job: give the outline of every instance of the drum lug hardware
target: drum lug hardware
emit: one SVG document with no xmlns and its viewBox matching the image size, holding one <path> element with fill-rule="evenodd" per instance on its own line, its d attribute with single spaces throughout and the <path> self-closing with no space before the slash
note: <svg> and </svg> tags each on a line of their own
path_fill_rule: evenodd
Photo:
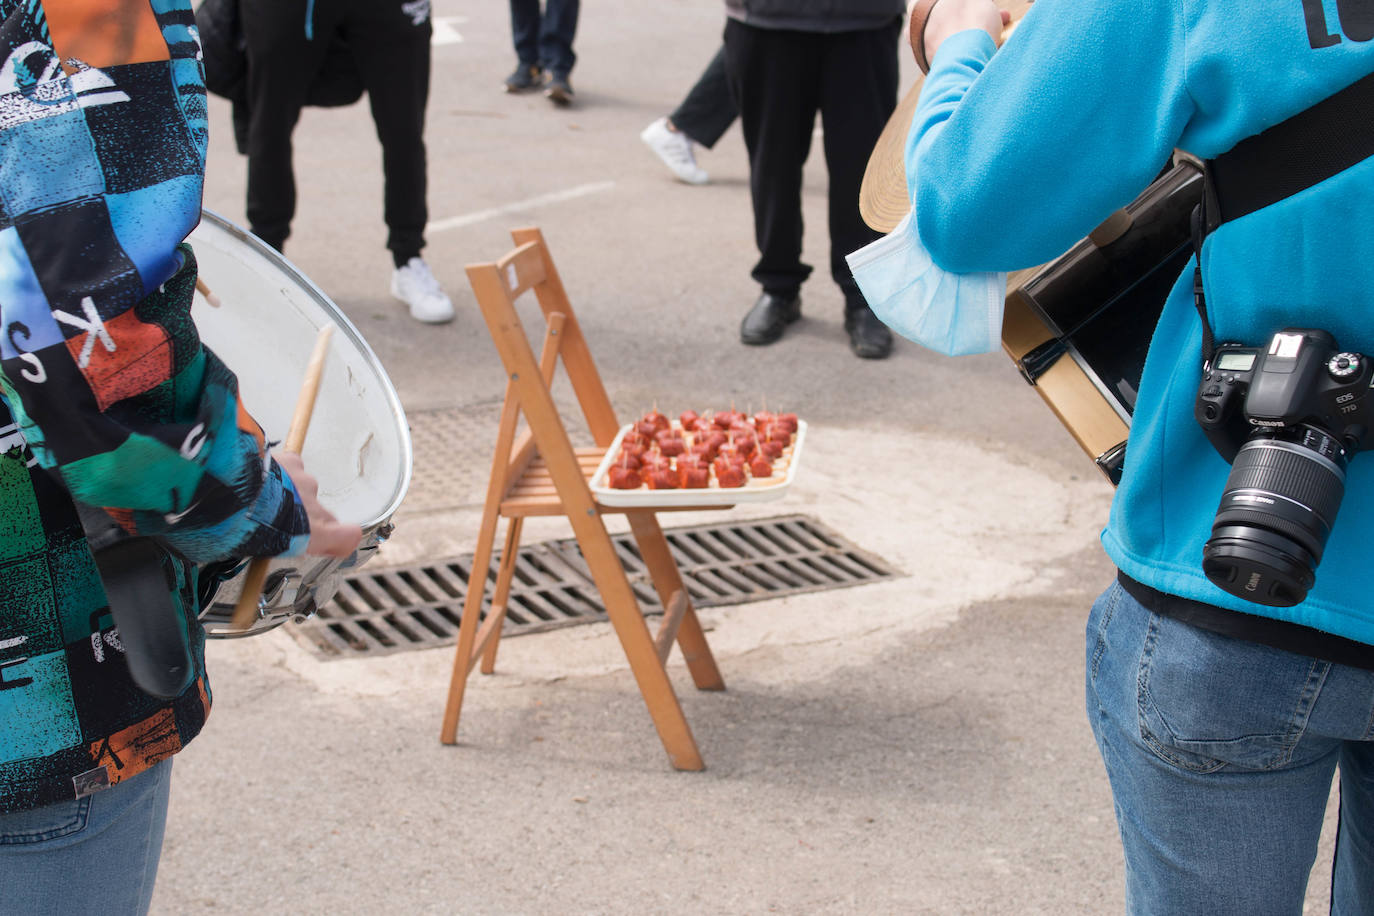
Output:
<svg viewBox="0 0 1374 916">
<path fill-rule="evenodd" d="M 318 610 L 315 600 L 312 598 L 307 600 L 306 604 L 302 607 L 297 609 L 292 619 L 294 623 L 298 624 L 306 622 L 316 616 Z"/>
<path fill-rule="evenodd" d="M 294 607 L 300 597 L 304 581 L 303 577 L 298 570 L 292 569 L 283 579 L 282 586 L 280 590 L 281 606 Z"/>
<path fill-rule="evenodd" d="M 394 524 L 387 523 L 380 526 L 375 533 L 375 537 L 378 544 L 385 542 L 391 536 L 394 531 Z"/>
<path fill-rule="evenodd" d="M 279 570 L 272 573 L 265 582 L 258 603 L 259 617 L 265 617 L 268 609 L 280 598 L 287 597 L 289 603 L 294 600 L 296 589 L 288 589 L 288 582 L 293 578 L 299 579 L 292 570 Z"/>
</svg>

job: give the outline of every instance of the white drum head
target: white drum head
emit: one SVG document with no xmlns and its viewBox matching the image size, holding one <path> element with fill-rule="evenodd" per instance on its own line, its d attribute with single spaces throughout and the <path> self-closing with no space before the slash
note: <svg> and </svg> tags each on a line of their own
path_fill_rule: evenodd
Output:
<svg viewBox="0 0 1374 916">
<path fill-rule="evenodd" d="M 204 211 L 201 223 L 188 239 L 197 257 L 200 278 L 222 305 L 213 308 L 198 292 L 192 313 L 204 343 L 238 375 L 241 401 L 274 443 L 286 436 L 319 329 L 329 322 L 336 326 L 302 454 L 306 468 L 320 480 L 320 501 L 342 520 L 368 527 L 391 517 L 408 489 L 412 462 L 411 438 L 397 394 L 381 363 L 350 321 L 320 290 L 271 247 L 210 211 Z"/>
</svg>

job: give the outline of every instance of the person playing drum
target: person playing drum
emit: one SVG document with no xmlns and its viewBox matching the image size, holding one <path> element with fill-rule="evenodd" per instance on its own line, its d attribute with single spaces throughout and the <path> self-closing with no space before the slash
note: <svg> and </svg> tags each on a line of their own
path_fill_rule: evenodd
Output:
<svg viewBox="0 0 1374 916">
<path fill-rule="evenodd" d="M 1214 339 L 1262 349 L 1283 328 L 1322 329 L 1348 351 L 1374 353 L 1374 158 L 1352 157 L 1346 165 L 1296 185 L 1297 192 L 1213 227 L 1206 210 L 1199 231 L 1201 272 L 1187 266 L 1165 304 L 1145 362 L 1121 480 L 1102 541 L 1122 575 L 1095 602 L 1087 627 L 1087 708 L 1113 790 L 1126 862 L 1126 908 L 1133 913 L 1300 913 L 1334 772 L 1341 770 L 1341 809 L 1332 888 L 1333 913 L 1374 913 L 1374 639 L 1369 550 L 1374 534 L 1374 459 L 1355 456 L 1346 470 L 1344 503 L 1306 598 L 1286 607 L 1242 598 L 1203 573 L 1203 554 L 1231 468 L 1194 418 L 1203 372 L 1204 328 L 1194 297 L 1201 294 Z M 1051 261 L 1143 190 L 1178 149 L 1213 161 L 1246 140 L 1309 109 L 1374 72 L 1374 4 L 1281 0 L 1225 5 L 1196 0 L 1038 0 L 999 48 L 1006 17 L 990 0 L 921 0 L 913 10 L 912 49 L 929 68 L 904 152 L 916 233 L 938 268 L 957 273 L 1013 271 Z M 1342 125 L 1345 133 L 1369 135 L 1368 107 Z M 1354 371 L 1344 352 L 1331 360 L 1331 374 Z M 1306 164 L 1331 145 L 1314 138 Z"/>
<path fill-rule="evenodd" d="M 189 314 L 197 276 L 194 254 L 182 241 L 199 220 L 207 134 L 205 96 L 190 0 L 0 0 L 0 45 L 4 53 L 4 118 L 0 120 L 0 318 L 5 328 L 0 350 L 0 553 L 0 911 L 28 913 L 145 912 L 151 898 L 166 811 L 171 757 L 199 733 L 211 705 L 196 605 L 207 562 L 296 552 L 349 555 L 361 533 L 318 505 L 315 481 L 294 455 L 271 456 L 264 434 L 238 400 L 236 377 L 199 339 Z M 185 687 L 171 697 L 148 696 L 134 681 L 77 504 L 115 522 L 125 535 L 155 539 L 161 559 L 137 585 L 175 613 L 194 661 Z"/>
</svg>

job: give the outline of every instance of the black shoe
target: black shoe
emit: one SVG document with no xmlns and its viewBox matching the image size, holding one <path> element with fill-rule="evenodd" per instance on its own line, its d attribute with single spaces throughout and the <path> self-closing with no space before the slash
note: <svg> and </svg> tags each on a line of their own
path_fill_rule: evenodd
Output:
<svg viewBox="0 0 1374 916">
<path fill-rule="evenodd" d="M 845 328 L 849 336 L 851 350 L 856 356 L 866 359 L 883 359 L 890 355 L 894 343 L 890 329 L 880 321 L 867 305 L 848 310 L 845 319 Z"/>
<path fill-rule="evenodd" d="M 785 326 L 798 320 L 800 316 L 800 299 L 798 293 L 785 297 L 764 292 L 743 319 L 740 329 L 740 338 L 743 343 L 750 345 L 765 345 L 781 339 Z"/>
<path fill-rule="evenodd" d="M 557 105 L 565 106 L 571 103 L 574 93 L 567 75 L 552 74 L 544 91 L 545 96 Z"/>
<path fill-rule="evenodd" d="M 506 92 L 511 93 L 523 92 L 541 87 L 544 83 L 544 74 L 540 66 L 521 63 L 512 74 L 505 79 L 504 83 Z"/>
</svg>

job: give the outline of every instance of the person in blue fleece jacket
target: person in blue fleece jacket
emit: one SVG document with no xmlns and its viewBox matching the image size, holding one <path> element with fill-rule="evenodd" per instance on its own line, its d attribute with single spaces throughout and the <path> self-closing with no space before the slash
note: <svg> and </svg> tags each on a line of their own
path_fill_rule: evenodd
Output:
<svg viewBox="0 0 1374 916">
<path fill-rule="evenodd" d="M 1094 604 L 1087 632 L 1087 707 L 1113 790 L 1125 855 L 1127 910 L 1133 913 L 1300 913 L 1335 769 L 1340 768 L 1341 808 L 1332 887 L 1333 913 L 1374 913 L 1374 606 L 1369 545 L 1374 538 L 1374 458 L 1355 455 L 1348 466 L 1344 500 L 1308 597 L 1294 607 L 1268 607 L 1231 595 L 1206 578 L 1200 561 L 1230 468 L 1192 416 L 1202 368 L 1202 326 L 1194 302 L 1191 264 L 1172 289 L 1151 341 L 1128 442 L 1126 466 L 1101 541 L 1122 574 Z M 907 140 L 906 167 L 917 232 L 937 265 L 954 272 L 1015 270 L 1051 261 L 1141 191 L 1179 149 L 1210 159 L 1374 72 L 1374 3 L 1362 0 L 1263 0 L 1242 5 L 1189 0 L 1038 0 L 1000 49 L 1002 16 L 990 0 L 938 0 L 918 37 L 931 64 Z M 1371 157 L 1272 205 L 1222 224 L 1206 236 L 1200 260 L 1208 314 L 1217 341 L 1260 346 L 1285 327 L 1326 329 L 1344 350 L 1374 353 L 1374 163 Z"/>
</svg>

